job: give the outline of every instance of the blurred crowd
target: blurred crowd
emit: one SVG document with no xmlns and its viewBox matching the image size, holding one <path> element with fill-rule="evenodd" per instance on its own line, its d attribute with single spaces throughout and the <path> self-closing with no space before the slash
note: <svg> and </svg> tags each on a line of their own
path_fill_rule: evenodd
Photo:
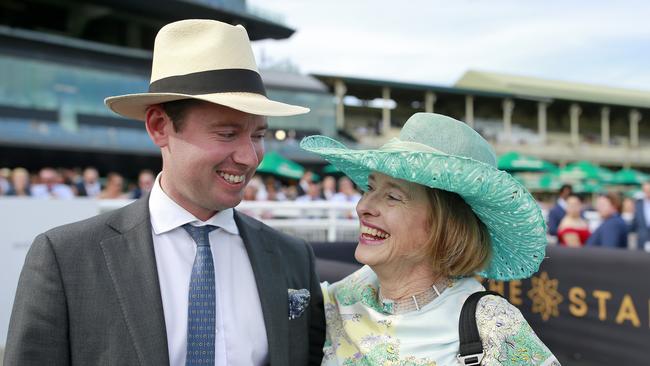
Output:
<svg viewBox="0 0 650 366">
<path fill-rule="evenodd" d="M 642 196 L 636 199 L 614 191 L 596 195 L 579 195 L 574 193 L 571 186 L 567 184 L 563 185 L 558 193 L 558 197 L 553 207 L 548 210 L 547 223 L 549 236 L 561 246 L 574 247 L 580 247 L 584 246 L 639 249 L 650 252 L 650 182 L 644 182 L 642 186 Z"/>
<path fill-rule="evenodd" d="M 0 169 L 0 196 L 22 196 L 27 197 L 68 199 L 76 197 L 86 197 L 102 199 L 136 199 L 149 192 L 153 186 L 156 174 L 150 170 L 142 170 L 137 177 L 126 177 L 116 172 L 110 172 L 102 178 L 95 167 L 79 168 L 57 168 L 45 167 L 34 173 L 20 167 L 12 169 L 6 168 Z M 306 171 L 300 180 L 289 180 L 272 176 L 255 176 L 244 191 L 244 200 L 253 201 L 327 201 L 356 203 L 362 196 L 349 178 L 345 177 L 326 176 L 322 178 L 310 171 Z"/>
<path fill-rule="evenodd" d="M 547 214 L 548 233 L 550 241 L 568 247 L 596 246 L 618 248 L 636 248 L 650 252 L 650 180 L 642 185 L 643 196 L 636 199 L 617 192 L 609 192 L 604 194 L 580 195 L 573 192 L 571 185 L 564 184 L 557 194 L 557 199 L 550 207 L 544 207 L 544 203 L 540 203 Z M 19 167 L 14 169 L 0 168 L 0 196 L 22 196 L 26 197 L 68 199 L 79 197 L 102 199 L 136 199 L 149 192 L 155 181 L 156 173 L 150 170 L 142 170 L 137 177 L 126 177 L 116 172 L 110 172 L 101 178 L 96 168 L 57 168 L 45 167 L 34 173 Z M 285 201 L 308 202 L 324 201 L 357 203 L 362 195 L 353 182 L 345 176 L 326 175 L 322 178 L 308 169 L 299 180 L 295 180 L 266 175 L 255 175 L 244 191 L 244 201 Z"/>
<path fill-rule="evenodd" d="M 12 196 L 42 198 L 69 199 L 77 197 L 84 197 L 102 199 L 136 199 L 150 191 L 153 186 L 155 179 L 154 173 L 149 170 L 142 170 L 135 179 L 130 180 L 116 172 L 110 172 L 104 177 L 100 177 L 97 169 L 93 167 L 82 168 L 59 168 L 45 167 L 36 172 L 31 172 L 24 168 L 18 167 L 13 169 L 5 168 L 0 169 L 0 196 Z"/>
<path fill-rule="evenodd" d="M 255 176 L 245 189 L 244 196 L 244 201 L 292 201 L 303 202 L 316 201 L 349 202 L 356 204 L 360 200 L 361 196 L 359 191 L 351 180 L 344 176 L 338 178 L 334 176 L 329 175 L 322 178 L 309 170 L 297 181 L 293 180 L 279 179 L 271 175 L 263 176 Z"/>
</svg>

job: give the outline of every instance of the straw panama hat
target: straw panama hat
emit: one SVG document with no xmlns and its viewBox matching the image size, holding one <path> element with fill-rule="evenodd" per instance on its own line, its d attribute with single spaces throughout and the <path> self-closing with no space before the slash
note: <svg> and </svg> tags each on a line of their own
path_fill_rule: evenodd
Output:
<svg viewBox="0 0 650 366">
<path fill-rule="evenodd" d="M 408 119 L 397 138 L 374 150 L 352 150 L 337 141 L 325 136 L 312 136 L 304 138 L 300 145 L 304 149 L 319 155 L 337 167 L 366 191 L 369 172 L 378 172 L 400 179 L 439 189 L 457 193 L 469 204 L 477 216 L 486 226 L 490 234 L 493 251 L 492 259 L 484 270 L 478 274 L 484 277 L 497 280 L 510 280 L 527 278 L 537 271 L 544 257 L 547 243 L 545 224 L 541 210 L 532 196 L 521 184 L 509 174 L 496 168 L 496 156 L 492 147 L 475 131 L 464 123 L 443 115 L 428 113 L 417 113 Z"/>
<path fill-rule="evenodd" d="M 161 28 L 155 39 L 150 85 L 147 93 L 130 94 L 105 98 L 105 103 L 111 110 L 123 116 L 138 120 L 144 120 L 146 108 L 150 105 L 184 99 L 196 99 L 229 107 L 247 113 L 266 116 L 287 116 L 307 113 L 310 109 L 269 100 L 266 96 L 265 88 L 257 68 L 247 32 L 241 25 L 234 26 L 217 21 L 192 19 L 170 23 Z"/>
</svg>

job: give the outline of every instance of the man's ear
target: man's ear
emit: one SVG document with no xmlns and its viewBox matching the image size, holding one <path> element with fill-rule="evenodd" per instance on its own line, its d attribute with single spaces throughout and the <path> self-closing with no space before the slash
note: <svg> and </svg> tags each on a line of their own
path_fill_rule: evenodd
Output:
<svg viewBox="0 0 650 366">
<path fill-rule="evenodd" d="M 160 104 L 156 104 L 148 107 L 147 108 L 145 116 L 145 123 L 147 131 L 154 144 L 162 148 L 167 146 L 170 132 L 173 130 L 173 123 Z"/>
</svg>

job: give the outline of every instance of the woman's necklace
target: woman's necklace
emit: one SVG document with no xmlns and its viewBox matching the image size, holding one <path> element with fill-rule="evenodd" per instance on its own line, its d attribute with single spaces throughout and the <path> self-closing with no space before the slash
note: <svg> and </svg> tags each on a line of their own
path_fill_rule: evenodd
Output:
<svg viewBox="0 0 650 366">
<path fill-rule="evenodd" d="M 389 314 L 394 315 L 402 314 L 414 311 L 419 311 L 421 308 L 430 303 L 442 293 L 447 288 L 448 288 L 451 282 L 447 279 L 443 278 L 424 291 L 398 300 L 384 298 L 381 291 L 381 287 L 379 290 L 378 297 L 379 305 L 382 307 L 383 311 Z"/>
</svg>

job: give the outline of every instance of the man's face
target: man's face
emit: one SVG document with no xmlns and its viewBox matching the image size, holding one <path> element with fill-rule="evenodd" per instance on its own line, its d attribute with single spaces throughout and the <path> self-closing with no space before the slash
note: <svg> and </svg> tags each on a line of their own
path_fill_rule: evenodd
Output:
<svg viewBox="0 0 650 366">
<path fill-rule="evenodd" d="M 42 169 L 40 173 L 40 177 L 42 184 L 44 184 L 51 187 L 58 183 L 58 176 L 57 172 L 52 169 Z"/>
<path fill-rule="evenodd" d="M 85 183 L 89 184 L 93 184 L 98 181 L 97 180 L 98 178 L 98 174 L 97 170 L 93 169 L 86 169 L 83 174 L 83 178 Z"/>
<path fill-rule="evenodd" d="M 138 180 L 138 185 L 142 192 L 150 192 L 153 186 L 155 179 L 155 178 L 152 174 L 146 173 L 141 173 Z"/>
<path fill-rule="evenodd" d="M 616 209 L 609 199 L 607 197 L 603 196 L 599 196 L 597 199 L 596 204 L 596 208 L 601 218 L 607 218 L 611 216 L 616 213 Z"/>
<path fill-rule="evenodd" d="M 203 103 L 192 107 L 186 112 L 181 131 L 174 131 L 170 122 L 165 127 L 168 137 L 166 146 L 162 146 L 163 162 L 162 187 L 177 203 L 202 220 L 206 220 L 216 212 L 236 206 L 242 200 L 244 189 L 261 161 L 264 153 L 264 137 L 267 127 L 265 118 L 210 103 Z"/>
</svg>

